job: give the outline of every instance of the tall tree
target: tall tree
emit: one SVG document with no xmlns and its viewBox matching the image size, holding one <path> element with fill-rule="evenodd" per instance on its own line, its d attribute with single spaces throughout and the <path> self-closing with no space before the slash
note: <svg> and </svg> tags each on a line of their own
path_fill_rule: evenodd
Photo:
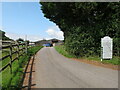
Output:
<svg viewBox="0 0 120 90">
<path fill-rule="evenodd" d="M 1 30 L 0 31 L 0 40 L 13 40 L 9 38 L 10 37 L 5 36 L 5 32 Z"/>
<path fill-rule="evenodd" d="M 86 53 L 93 54 L 99 54 L 100 52 L 100 42 L 101 38 L 107 35 L 113 38 L 117 39 L 114 46 L 116 46 L 119 48 L 118 45 L 117 46 L 119 36 L 119 34 L 118 34 L 120 29 L 119 25 L 120 25 L 119 19 L 120 11 L 120 2 L 112 3 L 114 2 L 103 2 L 105 3 L 99 2 L 100 3 L 92 2 L 81 2 L 83 3 L 77 2 L 69 2 L 65 3 L 49 2 L 41 2 L 39 3 L 43 6 L 41 8 L 44 14 L 44 16 L 58 25 L 60 29 L 64 32 L 65 42 L 66 49 L 71 53 L 76 55 L 77 56 L 82 56 L 88 54 Z"/>
</svg>

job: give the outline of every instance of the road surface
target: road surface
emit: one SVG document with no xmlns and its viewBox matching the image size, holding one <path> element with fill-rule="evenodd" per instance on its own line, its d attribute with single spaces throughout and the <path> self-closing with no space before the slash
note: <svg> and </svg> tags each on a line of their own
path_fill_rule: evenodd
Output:
<svg viewBox="0 0 120 90">
<path fill-rule="evenodd" d="M 60 54 L 52 47 L 44 47 L 38 52 L 35 58 L 35 74 L 36 84 L 36 88 L 118 88 L 118 71 L 116 70 L 109 69 L 92 65 L 91 64 L 87 64 L 79 61 L 69 59 L 65 57 Z"/>
</svg>

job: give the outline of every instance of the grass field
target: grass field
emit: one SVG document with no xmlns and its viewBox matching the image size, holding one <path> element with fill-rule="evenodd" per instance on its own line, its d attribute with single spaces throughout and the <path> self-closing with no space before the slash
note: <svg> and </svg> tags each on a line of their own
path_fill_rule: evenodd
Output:
<svg viewBox="0 0 120 90">
<path fill-rule="evenodd" d="M 65 46 L 63 45 L 59 45 L 61 46 L 55 46 L 55 49 L 61 54 L 69 58 L 76 58 L 76 57 L 70 54 L 65 50 Z M 114 56 L 113 57 L 111 60 L 103 60 L 102 63 L 109 63 L 115 65 L 120 65 L 120 57 Z M 97 56 L 90 56 L 88 57 L 78 57 L 78 59 L 83 59 L 92 60 L 96 61 L 101 62 L 101 57 Z"/>
<path fill-rule="evenodd" d="M 10 72 L 10 67 L 8 67 L 3 71 L 0 73 L 0 76 L 2 76 L 2 89 L 4 90 L 9 89 L 7 90 L 18 88 L 20 87 L 21 80 L 23 73 L 23 69 L 25 65 L 32 55 L 33 55 L 39 50 L 43 47 L 41 46 L 36 46 L 28 49 L 28 53 L 23 56 L 20 57 L 18 61 L 17 59 L 16 61 L 12 63 L 12 75 Z M 7 58 L 1 62 L 0 60 L 0 63 L 2 63 L 2 67 L 6 65 L 8 62 L 9 64 L 10 58 Z M 3 52 L 3 54 L 2 52 L 3 56 L 7 54 L 9 54 L 9 52 Z M 15 55 L 17 54 L 13 55 L 13 58 L 17 56 Z"/>
</svg>

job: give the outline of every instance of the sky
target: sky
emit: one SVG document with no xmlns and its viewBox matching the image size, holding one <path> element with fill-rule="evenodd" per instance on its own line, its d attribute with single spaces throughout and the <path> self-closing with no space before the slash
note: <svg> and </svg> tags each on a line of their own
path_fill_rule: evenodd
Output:
<svg viewBox="0 0 120 90">
<path fill-rule="evenodd" d="M 42 14 L 41 5 L 37 2 L 2 2 L 2 14 L 1 18 L 2 17 L 2 20 L 1 19 L 0 17 L 0 22 L 1 21 L 2 21 L 2 24 L 0 23 L 0 29 L 6 32 L 6 36 L 10 37 L 10 38 L 15 40 L 19 38 L 23 38 L 25 41 L 25 37 L 27 37 L 27 40 L 34 41 L 42 40 L 43 39 L 48 39 L 46 40 L 54 38 L 62 40 L 64 39 L 63 33 L 56 24 L 50 21 L 48 20 L 50 19 L 45 18 L 43 12 Z M 0 4 L 0 9 L 1 7 L 1 2 Z"/>
</svg>

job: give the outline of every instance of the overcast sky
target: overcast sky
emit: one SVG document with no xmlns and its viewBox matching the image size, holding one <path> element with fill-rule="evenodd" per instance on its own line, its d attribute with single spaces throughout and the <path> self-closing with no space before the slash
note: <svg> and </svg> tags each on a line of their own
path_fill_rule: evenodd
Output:
<svg viewBox="0 0 120 90">
<path fill-rule="evenodd" d="M 42 12 L 40 8 L 42 6 L 37 2 L 2 2 L 2 20 L 1 19 L 0 17 L 0 21 L 2 21 L 2 24 L 0 22 L 0 29 L 6 32 L 6 36 L 10 37 L 10 38 L 15 40 L 19 38 L 21 38 L 25 39 L 26 34 L 27 35 L 27 39 L 31 41 L 36 41 L 44 39 L 48 39 L 55 38 L 62 40 L 64 39 L 63 34 L 62 30 L 61 32 L 58 26 L 56 26 L 56 24 L 52 22 L 45 18 L 43 13 Z M 1 7 L 1 3 L 0 5 Z"/>
</svg>

